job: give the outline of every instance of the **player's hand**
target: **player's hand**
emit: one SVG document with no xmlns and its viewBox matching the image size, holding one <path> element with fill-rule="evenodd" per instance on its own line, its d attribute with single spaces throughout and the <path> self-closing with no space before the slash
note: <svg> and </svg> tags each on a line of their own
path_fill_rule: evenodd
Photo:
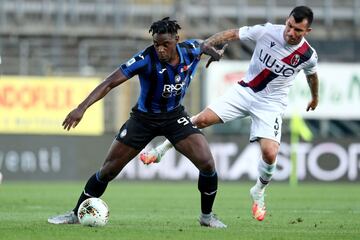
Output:
<svg viewBox="0 0 360 240">
<path fill-rule="evenodd" d="M 62 124 L 63 128 L 68 131 L 72 128 L 75 128 L 81 120 L 83 116 L 85 111 L 79 108 L 76 108 L 73 110 L 67 115 Z"/>
<path fill-rule="evenodd" d="M 215 51 L 220 55 L 218 56 L 220 56 L 218 60 L 217 60 L 211 56 L 208 60 L 207 65 L 206 63 L 206 68 L 208 68 L 210 64 L 214 61 L 218 61 L 222 58 L 225 51 L 228 45 L 229 44 L 225 44 L 222 49 L 218 50 Z"/>
<path fill-rule="evenodd" d="M 313 110 L 311 111 L 315 110 L 318 104 L 318 98 L 313 98 L 308 104 L 306 111 Z"/>
</svg>

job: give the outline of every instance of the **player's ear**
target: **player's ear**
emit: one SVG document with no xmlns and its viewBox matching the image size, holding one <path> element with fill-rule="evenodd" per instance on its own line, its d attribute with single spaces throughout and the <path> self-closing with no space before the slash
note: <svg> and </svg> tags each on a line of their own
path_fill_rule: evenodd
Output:
<svg viewBox="0 0 360 240">
<path fill-rule="evenodd" d="M 179 35 L 176 35 L 175 38 L 176 41 L 178 42 L 180 38 Z"/>
</svg>

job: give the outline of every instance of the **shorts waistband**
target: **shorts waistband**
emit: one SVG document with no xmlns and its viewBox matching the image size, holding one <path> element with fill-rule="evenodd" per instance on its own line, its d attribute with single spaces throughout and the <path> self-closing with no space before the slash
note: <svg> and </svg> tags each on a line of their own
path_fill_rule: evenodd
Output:
<svg viewBox="0 0 360 240">
<path fill-rule="evenodd" d="M 157 119 L 161 120 L 168 119 L 176 118 L 180 114 L 184 112 L 184 108 L 181 104 L 180 106 L 171 111 L 162 113 L 151 113 L 143 112 L 137 109 L 133 108 L 131 114 L 131 115 L 136 116 L 147 119 Z"/>
</svg>

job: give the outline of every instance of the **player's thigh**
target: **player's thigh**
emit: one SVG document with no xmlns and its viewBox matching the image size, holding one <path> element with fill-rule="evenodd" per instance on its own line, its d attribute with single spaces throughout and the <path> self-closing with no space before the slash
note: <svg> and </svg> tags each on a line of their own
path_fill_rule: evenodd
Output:
<svg viewBox="0 0 360 240">
<path fill-rule="evenodd" d="M 120 129 L 119 132 L 116 137 L 116 140 L 125 144 L 126 145 L 138 150 L 142 150 L 156 135 L 156 126 L 153 125 L 151 121 L 140 120 L 136 117 L 131 116 L 123 125 Z"/>
<path fill-rule="evenodd" d="M 252 121 L 250 135 L 250 141 L 254 141 L 263 138 L 272 140 L 280 144 L 281 139 L 282 123 L 282 113 L 274 111 L 268 110 L 270 111 L 257 111 L 255 110 L 251 112 L 251 119 Z"/>
<path fill-rule="evenodd" d="M 109 181 L 115 178 L 126 165 L 135 157 L 136 157 L 141 150 L 137 149 L 136 149 L 121 142 L 116 139 L 115 139 L 111 145 L 110 147 L 104 163 L 100 171 L 100 175 L 101 179 L 108 181 Z"/>
<path fill-rule="evenodd" d="M 196 115 L 191 118 L 192 123 L 201 129 L 215 124 L 221 123 L 223 122 L 221 119 L 214 111 L 207 107 L 202 111 Z"/>
<path fill-rule="evenodd" d="M 154 132 L 152 126 L 143 121 L 138 120 L 134 117 L 130 117 L 128 121 L 123 125 L 119 131 L 109 150 L 106 158 L 100 173 L 101 178 L 109 181 L 113 179 L 126 165 L 129 162 L 155 137 Z"/>
<path fill-rule="evenodd" d="M 215 169 L 214 159 L 213 158 L 207 141 L 202 134 L 192 134 L 185 138 L 181 140 L 174 145 L 177 151 L 178 151 L 185 156 L 201 171 L 209 172 L 213 172 Z"/>
<path fill-rule="evenodd" d="M 162 129 L 164 135 L 175 147 L 178 151 L 187 157 L 201 170 L 208 171 L 206 170 L 212 171 L 214 165 L 212 156 L 209 148 L 208 143 L 203 135 L 199 129 L 194 126 L 185 112 L 178 115 L 178 117 L 168 121 L 166 125 Z"/>
<path fill-rule="evenodd" d="M 173 145 L 193 134 L 198 134 L 196 133 L 202 134 L 200 130 L 192 123 L 189 116 L 184 111 L 179 113 L 175 118 L 169 119 L 162 125 L 160 134 L 158 135 L 164 135 Z"/>
<path fill-rule="evenodd" d="M 227 92 L 216 100 L 211 103 L 208 107 L 211 110 L 220 118 L 223 123 L 233 120 L 237 118 L 241 118 L 245 117 L 249 115 L 248 111 L 251 105 L 252 97 L 249 93 L 248 90 L 238 84 L 233 85 Z"/>
</svg>

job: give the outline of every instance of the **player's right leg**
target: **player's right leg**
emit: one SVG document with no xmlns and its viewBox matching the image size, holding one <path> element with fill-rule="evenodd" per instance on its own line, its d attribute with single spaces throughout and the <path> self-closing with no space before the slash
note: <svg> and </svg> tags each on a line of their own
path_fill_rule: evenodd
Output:
<svg viewBox="0 0 360 240">
<path fill-rule="evenodd" d="M 213 204 L 216 196 L 218 185 L 218 177 L 215 168 L 215 164 L 207 142 L 205 138 L 202 134 L 193 134 L 175 144 L 177 150 L 190 159 L 199 170 L 198 189 L 200 191 L 201 199 L 201 213 L 199 219 L 199 225 L 214 228 L 226 228 L 227 226 L 221 221 L 220 221 L 212 211 Z"/>
<path fill-rule="evenodd" d="M 55 224 L 75 224 L 79 223 L 79 221 L 77 215 L 73 212 L 75 211 L 71 211 L 60 215 L 53 216 L 48 218 L 48 223 Z"/>
<path fill-rule="evenodd" d="M 88 198 L 93 197 L 99 198 L 105 191 L 109 182 L 115 178 L 127 163 L 137 155 L 141 151 L 135 149 L 120 142 L 115 139 L 112 145 L 111 145 L 109 153 L 102 168 L 88 179 L 83 191 L 80 196 L 74 209 L 67 213 L 51 217 L 48 220 L 49 223 L 56 224 L 73 224 L 78 223 L 77 212 L 79 207 L 82 202 Z"/>
<path fill-rule="evenodd" d="M 166 152 L 172 148 L 173 148 L 173 146 L 169 140 L 165 140 L 165 141 L 156 147 L 149 150 L 150 151 L 145 151 L 140 154 L 140 159 L 143 163 L 147 165 L 160 162 L 162 157 L 164 156 Z M 223 122 L 222 121 L 214 111 L 209 108 L 205 108 L 203 111 L 192 117 L 191 116 L 191 121 L 197 128 L 201 129 L 218 123 Z"/>
</svg>

